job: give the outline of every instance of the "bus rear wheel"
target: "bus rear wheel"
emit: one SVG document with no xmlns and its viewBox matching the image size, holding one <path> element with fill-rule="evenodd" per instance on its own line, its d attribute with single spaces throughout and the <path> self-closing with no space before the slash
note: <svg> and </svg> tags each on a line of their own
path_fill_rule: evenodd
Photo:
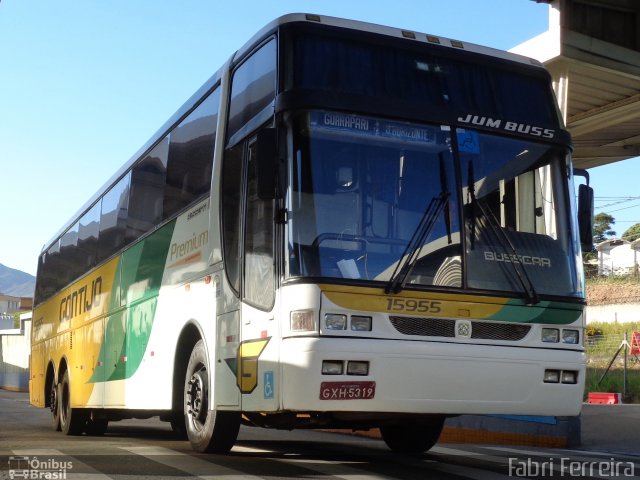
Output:
<svg viewBox="0 0 640 480">
<path fill-rule="evenodd" d="M 60 423 L 61 430 L 66 435 L 79 435 L 83 432 L 87 419 L 87 414 L 86 410 L 77 408 L 72 408 L 70 400 L 70 384 L 68 371 L 64 371 L 62 380 L 59 385 L 58 390 L 58 396 Z"/>
<path fill-rule="evenodd" d="M 190 356 L 185 377 L 184 396 L 184 415 L 186 432 L 193 449 L 198 452 L 225 453 L 229 451 L 236 441 L 240 425 L 240 412 L 221 412 L 210 409 L 211 391 L 209 384 L 209 369 L 207 356 L 203 341 L 199 340 L 195 345 Z"/>
<path fill-rule="evenodd" d="M 436 444 L 444 426 L 445 416 L 433 418 L 430 422 L 426 423 L 412 424 L 401 424 L 385 425 L 380 427 L 381 434 L 384 441 L 389 448 L 396 453 L 415 454 L 422 453 L 429 450 Z"/>
<path fill-rule="evenodd" d="M 48 394 L 49 396 L 49 403 L 51 414 L 51 425 L 54 431 L 61 431 L 60 420 L 60 412 L 58 394 L 59 387 L 52 378 Z"/>
</svg>

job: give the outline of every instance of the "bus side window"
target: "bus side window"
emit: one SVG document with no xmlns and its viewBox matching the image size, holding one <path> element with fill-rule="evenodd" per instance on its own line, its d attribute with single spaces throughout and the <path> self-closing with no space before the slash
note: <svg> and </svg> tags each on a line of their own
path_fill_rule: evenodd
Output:
<svg viewBox="0 0 640 480">
<path fill-rule="evenodd" d="M 126 230 L 128 214 L 130 178 L 130 174 L 127 174 L 106 193 L 102 199 L 102 205 L 100 221 L 100 229 L 98 243 L 98 261 L 104 260 L 114 254 L 126 244 Z"/>
<path fill-rule="evenodd" d="M 168 218 L 188 205 L 198 198 L 210 191 L 213 157 L 220 97 L 219 89 L 216 89 L 171 132 L 169 146 L 163 207 L 163 218 Z"/>
<path fill-rule="evenodd" d="M 260 199 L 258 195 L 257 177 L 256 142 L 252 142 L 248 147 L 247 198 L 245 234 L 244 298 L 250 303 L 262 309 L 271 309 L 274 301 L 274 263 L 273 246 L 274 224 L 274 201 L 270 199 L 266 200 Z"/>
<path fill-rule="evenodd" d="M 232 139 L 233 135 L 241 131 L 248 124 L 258 127 L 270 118 L 273 114 L 273 110 L 268 108 L 273 104 L 275 96 L 277 58 L 276 49 L 276 41 L 272 39 L 267 43 L 251 54 L 249 58 L 237 68 L 233 75 L 230 104 L 228 117 L 227 140 Z"/>
<path fill-rule="evenodd" d="M 133 168 L 131 186 L 129 212 L 127 224 L 127 241 L 134 241 L 142 235 L 151 230 L 163 220 L 163 200 L 165 185 L 167 160 L 169 143 L 166 137 Z"/>
<path fill-rule="evenodd" d="M 239 293 L 240 279 L 240 245 L 241 233 L 242 163 L 244 143 L 240 143 L 226 151 L 222 171 L 222 206 L 221 210 L 223 234 L 224 264 L 228 280 L 235 291 Z"/>
</svg>

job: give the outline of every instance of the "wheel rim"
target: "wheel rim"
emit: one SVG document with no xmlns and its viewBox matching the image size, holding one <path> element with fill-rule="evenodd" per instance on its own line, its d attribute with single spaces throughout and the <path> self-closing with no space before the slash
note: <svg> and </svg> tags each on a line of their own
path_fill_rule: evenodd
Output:
<svg viewBox="0 0 640 480">
<path fill-rule="evenodd" d="M 58 412 L 58 398 L 56 385 L 52 382 L 52 384 L 49 395 L 50 405 L 50 409 L 53 416 L 54 417 L 56 417 Z"/>
<path fill-rule="evenodd" d="M 200 368 L 194 372 L 187 383 L 186 396 L 186 406 L 190 421 L 194 428 L 199 431 L 203 429 L 206 421 L 208 409 L 207 376 L 207 372 L 204 366 L 200 366 Z"/>
<path fill-rule="evenodd" d="M 69 410 L 69 390 L 67 382 L 63 382 L 61 396 L 60 400 L 61 404 L 60 415 L 61 421 L 64 425 L 67 422 Z"/>
</svg>

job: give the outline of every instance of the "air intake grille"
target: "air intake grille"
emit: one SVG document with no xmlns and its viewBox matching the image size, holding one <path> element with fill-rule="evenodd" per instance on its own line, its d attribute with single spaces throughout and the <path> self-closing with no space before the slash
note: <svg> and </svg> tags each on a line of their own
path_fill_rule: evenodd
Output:
<svg viewBox="0 0 640 480">
<path fill-rule="evenodd" d="M 455 325 L 456 321 L 452 319 L 413 317 L 405 317 L 391 316 L 390 321 L 397 331 L 405 335 L 411 335 L 433 337 L 444 337 L 455 338 Z M 518 341 L 523 339 L 532 327 L 528 325 L 494 322 L 472 321 L 471 339 L 478 339 L 499 340 L 510 341 Z"/>
</svg>

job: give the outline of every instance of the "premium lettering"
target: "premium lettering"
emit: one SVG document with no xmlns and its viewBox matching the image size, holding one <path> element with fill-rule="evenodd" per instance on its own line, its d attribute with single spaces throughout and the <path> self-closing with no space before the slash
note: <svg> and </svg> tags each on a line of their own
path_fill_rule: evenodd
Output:
<svg viewBox="0 0 640 480">
<path fill-rule="evenodd" d="M 182 243 L 172 243 L 170 250 L 170 260 L 172 261 L 177 260 L 183 257 L 200 248 L 204 245 L 208 243 L 208 231 L 205 231 L 197 235 L 194 232 L 192 238 Z"/>
</svg>

